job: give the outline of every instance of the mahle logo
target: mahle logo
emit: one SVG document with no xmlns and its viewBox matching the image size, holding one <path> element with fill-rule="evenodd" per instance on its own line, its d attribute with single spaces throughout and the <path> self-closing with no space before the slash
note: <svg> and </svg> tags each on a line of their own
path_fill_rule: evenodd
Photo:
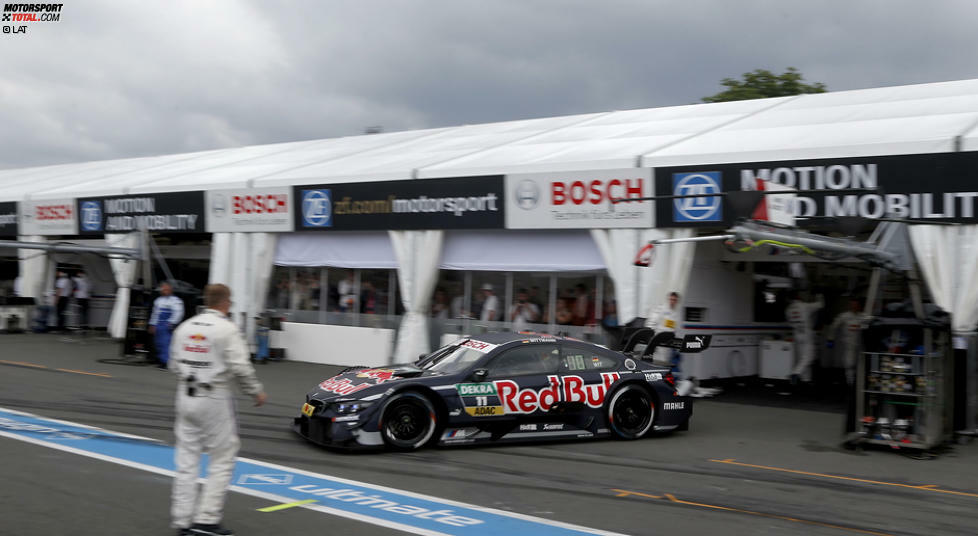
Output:
<svg viewBox="0 0 978 536">
<path fill-rule="evenodd" d="M 490 383 L 476 383 L 472 384 L 458 384 L 457 389 L 460 396 L 494 396 L 497 394 L 495 385 Z"/>
</svg>

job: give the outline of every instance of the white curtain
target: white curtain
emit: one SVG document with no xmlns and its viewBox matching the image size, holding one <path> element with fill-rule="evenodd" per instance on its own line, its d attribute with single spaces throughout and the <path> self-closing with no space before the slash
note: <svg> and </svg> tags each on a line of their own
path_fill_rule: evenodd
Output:
<svg viewBox="0 0 978 536">
<path fill-rule="evenodd" d="M 250 345 L 254 339 L 255 329 L 254 319 L 263 309 L 276 251 L 277 235 L 269 233 L 214 233 L 212 240 L 212 247 L 209 283 L 223 283 L 231 289 L 232 297 L 231 317 L 245 335 Z"/>
<path fill-rule="evenodd" d="M 674 243 L 656 245 L 654 249 L 654 255 L 652 263 L 649 268 L 651 279 L 647 291 L 649 298 L 644 310 L 647 325 L 649 325 L 656 309 L 666 303 L 668 296 L 671 292 L 678 292 L 681 304 L 685 297 L 695 253 L 695 242 L 678 242 Z M 693 229 L 655 229 L 651 232 L 656 235 L 655 239 L 674 239 L 691 238 L 695 234 Z"/>
<path fill-rule="evenodd" d="M 212 236 L 212 244 L 209 273 L 208 283 L 219 283 L 228 284 L 230 280 L 230 276 L 231 266 L 229 257 L 231 248 L 231 233 L 214 233 Z"/>
<path fill-rule="evenodd" d="M 946 226 L 922 225 L 912 225 L 909 229 L 912 246 L 924 279 L 937 305 L 952 315 L 952 327 L 955 332 L 964 333 L 975 331 L 978 320 L 978 225 Z"/>
<path fill-rule="evenodd" d="M 128 309 L 130 301 L 130 289 L 134 281 L 139 261 L 132 259 L 110 258 L 109 262 L 117 287 L 117 291 L 115 300 L 108 324 L 108 334 L 114 338 L 124 338 L 128 319 Z M 107 246 L 114 247 L 136 249 L 139 245 L 139 233 L 130 233 L 126 234 L 106 234 L 105 239 Z"/>
<path fill-rule="evenodd" d="M 35 298 L 38 305 L 42 304 L 46 287 L 47 268 L 47 254 L 44 250 L 20 249 L 18 253 L 19 265 L 19 275 L 21 279 L 21 291 L 23 296 Z M 47 240 L 42 236 L 29 235 L 31 236 L 19 236 L 18 241 L 43 243 Z"/>
<path fill-rule="evenodd" d="M 264 309 L 269 283 L 273 269 L 277 238 L 278 234 L 266 233 L 253 233 L 249 236 L 251 240 L 250 249 L 250 264 L 252 268 L 249 279 L 250 283 L 250 289 L 247 315 L 249 319 L 254 319 Z M 255 328 L 254 320 L 247 323 L 246 336 L 249 341 L 254 340 Z"/>
<path fill-rule="evenodd" d="M 394 362 L 402 362 L 413 361 L 418 355 L 431 351 L 428 330 L 428 315 L 430 308 L 432 294 L 438 277 L 445 231 L 435 230 L 426 231 L 389 231 L 391 243 L 398 261 L 398 280 L 405 312 L 400 325 L 395 349 Z"/>
<path fill-rule="evenodd" d="M 639 250 L 651 240 L 660 236 L 651 229 L 602 229 L 591 231 L 591 235 L 598 249 L 610 276 L 614 282 L 615 297 L 618 320 L 623 325 L 640 316 L 647 310 L 651 293 L 652 272 L 650 268 L 633 266 L 634 260 Z"/>
</svg>

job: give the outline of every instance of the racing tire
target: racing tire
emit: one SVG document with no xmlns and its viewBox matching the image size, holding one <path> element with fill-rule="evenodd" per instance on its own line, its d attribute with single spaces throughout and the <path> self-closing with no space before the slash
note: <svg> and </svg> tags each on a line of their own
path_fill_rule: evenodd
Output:
<svg viewBox="0 0 978 536">
<path fill-rule="evenodd" d="M 405 392 L 396 394 L 387 402 L 382 413 L 380 428 L 382 437 L 386 445 L 397 450 L 415 450 L 425 445 L 431 441 L 438 426 L 437 412 L 428 398 L 418 392 Z"/>
<path fill-rule="evenodd" d="M 610 429 L 616 438 L 630 440 L 641 438 L 652 428 L 655 417 L 655 400 L 649 391 L 637 384 L 628 384 L 615 391 L 608 404 L 607 415 Z"/>
</svg>

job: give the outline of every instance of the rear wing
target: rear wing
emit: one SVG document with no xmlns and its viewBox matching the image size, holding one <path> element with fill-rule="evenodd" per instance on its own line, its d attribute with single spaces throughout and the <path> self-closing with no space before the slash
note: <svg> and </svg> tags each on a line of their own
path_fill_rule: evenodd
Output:
<svg viewBox="0 0 978 536">
<path fill-rule="evenodd" d="M 682 353 L 699 353 L 709 348 L 712 339 L 712 335 L 687 335 L 678 339 L 672 331 L 656 333 L 650 328 L 641 328 L 629 334 L 623 345 L 622 352 L 631 354 L 640 353 L 640 358 L 652 357 L 657 347 L 673 348 Z M 644 349 L 639 347 L 645 345 Z"/>
</svg>

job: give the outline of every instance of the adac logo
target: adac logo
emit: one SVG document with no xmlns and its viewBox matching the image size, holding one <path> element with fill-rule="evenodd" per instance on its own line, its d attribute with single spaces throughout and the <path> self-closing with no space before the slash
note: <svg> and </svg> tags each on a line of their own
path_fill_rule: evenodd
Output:
<svg viewBox="0 0 978 536">
<path fill-rule="evenodd" d="M 677 196 L 704 196 L 702 197 L 688 197 L 675 199 L 673 206 L 673 222 L 717 222 L 723 220 L 721 196 L 709 196 L 705 194 L 718 194 L 722 192 L 722 185 L 721 172 L 707 172 L 679 173 L 673 174 L 673 194 Z"/>
<path fill-rule="evenodd" d="M 529 179 L 525 179 L 519 183 L 514 193 L 515 201 L 520 208 L 526 210 L 531 210 L 537 206 L 540 196 L 540 189 L 536 182 Z"/>
<path fill-rule="evenodd" d="M 195 334 L 188 336 L 191 340 L 199 342 L 204 341 L 206 340 L 206 336 L 205 336 L 201 334 Z"/>
<path fill-rule="evenodd" d="M 85 231 L 102 231 L 102 215 L 101 202 L 97 201 L 86 201 L 81 204 L 80 210 L 81 216 L 81 228 Z"/>
<path fill-rule="evenodd" d="M 325 189 L 323 190 L 302 190 L 302 218 L 304 227 L 332 227 L 332 213 L 331 190 Z"/>
</svg>

